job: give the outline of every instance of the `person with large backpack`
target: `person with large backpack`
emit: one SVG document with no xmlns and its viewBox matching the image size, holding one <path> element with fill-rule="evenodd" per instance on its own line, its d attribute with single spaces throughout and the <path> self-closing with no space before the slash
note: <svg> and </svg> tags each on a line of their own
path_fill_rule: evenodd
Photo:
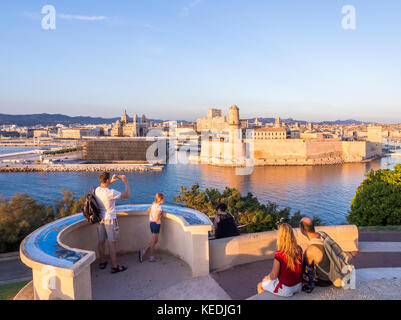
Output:
<svg viewBox="0 0 401 320">
<path fill-rule="evenodd" d="M 352 279 L 349 275 L 354 270 L 353 266 L 349 264 L 349 257 L 342 249 L 329 235 L 324 232 L 316 232 L 314 226 L 313 221 L 309 218 L 305 217 L 300 220 L 300 232 L 309 239 L 309 244 L 305 251 L 304 262 L 304 272 L 307 282 L 304 287 L 304 291 L 312 291 L 314 286 L 326 287 L 333 285 L 337 287 L 346 287 Z"/>
<path fill-rule="evenodd" d="M 119 228 L 116 214 L 115 203 L 116 199 L 126 199 L 130 197 L 130 190 L 127 178 L 124 175 L 118 176 L 114 174 L 110 180 L 110 173 L 104 172 L 99 175 L 100 185 L 92 191 L 92 195 L 88 195 L 87 201 L 90 208 L 88 211 L 94 211 L 93 215 L 85 213 L 86 209 L 84 207 L 84 214 L 88 219 L 87 214 L 89 217 L 89 222 L 94 223 L 100 219 L 97 224 L 98 240 L 98 248 L 100 261 L 99 268 L 101 269 L 105 269 L 107 265 L 107 261 L 105 257 L 105 245 L 107 240 L 109 247 L 109 252 L 111 263 L 111 273 L 115 273 L 124 271 L 128 268 L 126 266 L 117 264 L 116 243 L 119 237 Z M 121 179 L 125 185 L 125 192 L 122 193 L 109 187 L 112 183 Z M 100 212 L 98 218 L 96 212 L 96 204 L 97 205 Z"/>
</svg>

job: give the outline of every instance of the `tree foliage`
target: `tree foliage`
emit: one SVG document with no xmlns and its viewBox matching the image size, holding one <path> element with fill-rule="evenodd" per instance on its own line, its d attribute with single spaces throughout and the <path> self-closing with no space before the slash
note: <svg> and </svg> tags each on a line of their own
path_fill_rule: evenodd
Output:
<svg viewBox="0 0 401 320">
<path fill-rule="evenodd" d="M 386 169 L 376 170 L 372 170 L 365 176 L 367 177 L 358 188 L 354 198 L 351 203 L 351 208 L 347 218 L 348 222 L 361 226 L 374 226 L 401 225 L 401 165 L 396 165 L 393 170 Z"/>
<path fill-rule="evenodd" d="M 67 190 L 60 190 L 64 197 L 60 200 L 56 200 L 53 205 L 46 205 L 37 203 L 37 201 L 25 193 L 20 193 L 16 194 L 10 199 L 0 197 L 0 253 L 17 251 L 22 240 L 30 233 L 41 226 L 52 221 L 80 212 L 86 197 L 82 196 L 79 200 L 74 199 L 72 193 Z"/>
<path fill-rule="evenodd" d="M 199 211 L 211 217 L 216 215 L 216 206 L 220 203 L 225 203 L 227 206 L 227 211 L 232 214 L 239 225 L 242 226 L 241 232 L 248 233 L 267 231 L 276 229 L 278 221 L 282 218 L 287 218 L 293 227 L 298 227 L 300 219 L 304 216 L 298 211 L 291 215 L 291 208 L 284 208 L 280 209 L 278 205 L 272 202 L 265 204 L 261 204 L 256 197 L 249 193 L 243 197 L 237 189 L 226 187 L 222 193 L 216 189 L 205 189 L 205 191 L 200 191 L 199 183 L 195 183 L 188 189 L 182 186 L 179 195 L 174 198 L 176 202 L 184 204 L 189 207 Z M 319 218 L 314 217 L 315 225 L 323 224 Z"/>
</svg>

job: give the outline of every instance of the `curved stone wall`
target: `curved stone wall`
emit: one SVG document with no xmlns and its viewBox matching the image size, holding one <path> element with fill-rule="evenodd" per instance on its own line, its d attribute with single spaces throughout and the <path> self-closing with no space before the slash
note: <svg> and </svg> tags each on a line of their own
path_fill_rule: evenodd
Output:
<svg viewBox="0 0 401 320">
<path fill-rule="evenodd" d="M 92 299 L 90 265 L 96 260 L 97 248 L 97 233 L 96 226 L 87 223 L 82 214 L 78 214 L 73 216 L 58 220 L 39 229 L 32 233 L 21 243 L 20 252 L 21 260 L 33 270 L 33 286 L 35 299 Z M 161 207 L 168 214 L 163 218 L 162 229 L 158 249 L 166 251 L 186 262 L 190 267 L 194 277 L 209 274 L 209 248 L 208 233 L 212 228 L 210 220 L 204 215 L 191 209 L 166 205 Z M 149 243 L 151 236 L 149 229 L 148 211 L 149 205 L 117 206 L 120 238 L 117 244 L 118 254 L 135 252 Z"/>
</svg>

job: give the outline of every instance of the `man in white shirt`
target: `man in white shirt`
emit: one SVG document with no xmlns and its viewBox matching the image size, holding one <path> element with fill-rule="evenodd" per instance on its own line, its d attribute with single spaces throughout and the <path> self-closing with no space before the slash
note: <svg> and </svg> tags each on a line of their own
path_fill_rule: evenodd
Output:
<svg viewBox="0 0 401 320">
<path fill-rule="evenodd" d="M 100 261 L 99 268 L 104 269 L 107 264 L 105 257 L 105 244 L 107 239 L 109 246 L 109 251 L 112 268 L 110 272 L 115 273 L 124 271 L 128 268 L 126 266 L 117 264 L 116 245 L 119 235 L 119 228 L 116 214 L 115 203 L 116 199 L 126 199 L 130 197 L 130 190 L 127 177 L 123 175 L 120 176 L 114 175 L 110 181 L 110 173 L 104 171 L 99 177 L 101 185 L 95 189 L 95 196 L 100 210 L 101 222 L 97 225 L 98 237 L 99 241 L 98 246 L 100 257 Z M 125 192 L 123 193 L 108 187 L 114 182 L 121 179 L 125 185 Z"/>
</svg>

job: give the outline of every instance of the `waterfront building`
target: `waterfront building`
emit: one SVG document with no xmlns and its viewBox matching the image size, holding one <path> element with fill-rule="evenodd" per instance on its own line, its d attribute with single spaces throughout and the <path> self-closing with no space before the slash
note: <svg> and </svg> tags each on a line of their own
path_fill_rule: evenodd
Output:
<svg viewBox="0 0 401 320">
<path fill-rule="evenodd" d="M 217 131 L 221 131 L 226 129 L 228 124 L 228 120 L 226 116 L 222 116 L 222 111 L 219 109 L 210 109 L 209 108 L 208 113 L 206 118 L 201 118 L 197 119 L 197 130 L 198 132 L 207 131 L 211 131 L 215 130 Z"/>
<path fill-rule="evenodd" d="M 131 138 L 112 138 L 101 138 L 93 140 L 87 140 L 83 141 L 83 148 L 82 155 L 83 159 L 91 162 L 102 163 L 112 163 L 116 162 L 129 163 L 147 163 L 149 159 L 148 158 L 147 153 L 153 145 L 154 147 L 156 139 L 151 139 L 143 137 Z M 155 151 L 154 157 L 159 157 L 157 148 Z M 166 156 L 160 160 L 162 161 L 166 161 Z"/>
<path fill-rule="evenodd" d="M 65 129 L 61 129 L 60 132 L 60 136 L 61 138 L 70 139 L 81 139 L 84 137 L 95 137 L 101 135 L 102 131 L 101 129 L 81 128 L 67 128 Z"/>
<path fill-rule="evenodd" d="M 125 109 L 123 116 L 122 114 L 121 120 L 117 120 L 112 129 L 111 130 L 111 136 L 116 137 L 142 137 L 146 136 L 149 128 L 149 124 L 144 114 L 139 120 L 137 113 L 135 115 L 132 122 Z"/>
<path fill-rule="evenodd" d="M 179 136 L 183 136 L 192 135 L 196 134 L 196 126 L 192 124 L 187 124 L 183 125 L 178 125 L 176 129 L 176 135 Z"/>
<path fill-rule="evenodd" d="M 33 136 L 33 137 L 37 138 L 42 137 L 48 137 L 49 135 L 49 130 L 47 129 L 34 129 Z"/>
<path fill-rule="evenodd" d="M 229 116 L 223 116 L 221 109 L 209 109 L 207 118 L 201 118 L 197 119 L 197 132 L 208 131 L 215 131 L 220 132 L 224 131 L 227 132 L 233 129 L 234 127 L 238 129 L 243 128 L 244 129 L 248 127 L 248 120 L 244 120 L 239 118 L 239 110 L 237 106 L 233 105 L 229 110 Z"/>
<path fill-rule="evenodd" d="M 282 127 L 281 123 L 281 119 L 280 117 L 276 117 L 274 125 L 274 128 L 280 128 Z"/>
<path fill-rule="evenodd" d="M 254 138 L 257 139 L 286 139 L 291 138 L 291 131 L 286 128 L 282 127 L 276 127 L 276 126 L 272 128 L 270 127 L 259 128 L 254 130 Z"/>
</svg>

